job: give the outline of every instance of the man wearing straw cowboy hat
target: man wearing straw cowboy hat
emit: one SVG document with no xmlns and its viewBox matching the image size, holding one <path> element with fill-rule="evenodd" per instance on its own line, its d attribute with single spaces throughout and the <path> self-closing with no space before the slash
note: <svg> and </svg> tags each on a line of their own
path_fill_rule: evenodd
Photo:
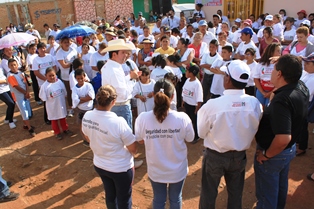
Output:
<svg viewBox="0 0 314 209">
<path fill-rule="evenodd" d="M 122 65 L 126 62 L 127 56 L 129 52 L 133 49 L 132 45 L 127 43 L 122 39 L 116 39 L 108 42 L 108 47 L 103 50 L 102 53 L 109 52 L 109 58 L 105 65 L 101 69 L 102 75 L 102 85 L 109 85 L 113 86 L 116 90 L 117 94 L 116 102 L 114 106 L 111 111 L 124 118 L 127 122 L 130 128 L 132 129 L 132 116 L 130 100 L 131 100 L 133 88 L 136 83 L 131 80 L 136 79 L 141 75 L 137 71 L 131 70 L 129 75 L 125 75 Z M 134 167 L 136 168 L 142 165 L 143 161 L 135 161 Z"/>
</svg>

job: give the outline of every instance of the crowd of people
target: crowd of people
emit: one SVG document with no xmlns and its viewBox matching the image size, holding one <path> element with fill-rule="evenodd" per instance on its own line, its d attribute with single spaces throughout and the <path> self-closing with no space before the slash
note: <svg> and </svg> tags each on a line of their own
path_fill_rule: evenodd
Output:
<svg viewBox="0 0 314 209">
<path fill-rule="evenodd" d="M 44 23 L 47 44 L 41 41 L 41 36 L 32 24 L 25 24 L 26 32 L 35 36 L 35 40 L 26 46 L 26 54 L 21 45 L 3 49 L 0 76 L 0 98 L 7 106 L 5 121 L 11 129 L 17 128 L 13 117 L 15 105 L 19 108 L 23 122 L 23 127 L 33 136 L 37 135 L 30 121 L 33 115 L 29 100 L 32 85 L 34 98 L 38 105 L 43 105 L 44 122 L 52 127 L 56 138 L 60 140 L 66 135 L 73 134 L 65 118 L 76 116 L 77 123 L 81 128 L 82 143 L 91 148 L 94 154 L 94 166 L 104 185 L 107 208 L 132 208 L 132 184 L 135 168 L 143 163 L 134 160 L 138 144 L 145 144 L 147 171 L 153 190 L 153 209 L 164 208 L 169 195 L 170 208 L 181 208 L 183 186 L 188 173 L 187 142 L 194 144 L 204 140 L 204 150 L 199 208 L 214 208 L 220 179 L 224 175 L 228 191 L 228 208 L 242 209 L 242 197 L 246 160 L 246 152 L 255 136 L 257 144 L 254 165 L 256 184 L 257 209 L 265 208 L 272 209 L 285 207 L 288 185 L 289 164 L 294 157 L 304 155 L 308 147 L 308 106 L 313 99 L 314 65 L 314 13 L 308 15 L 303 9 L 297 13 L 297 18 L 287 16 L 283 8 L 276 14 L 251 15 L 245 21 L 238 18 L 233 23 L 219 10 L 212 17 L 213 22 L 207 22 L 201 4 L 197 4 L 192 18 L 186 18 L 182 12 L 179 19 L 171 9 L 163 18 L 157 18 L 152 31 L 140 11 L 137 18 L 132 13 L 129 19 L 117 16 L 111 24 L 103 20 L 97 22 L 98 27 L 94 34 L 73 39 L 66 37 L 56 40 L 61 26 L 55 23 L 52 29 Z M 11 192 L 0 174 L 0 203 L 16 199 L 19 194 Z M 308 178 L 314 182 L 314 174 L 309 174 Z M 10 26 L 12 34 L 17 30 Z"/>
</svg>

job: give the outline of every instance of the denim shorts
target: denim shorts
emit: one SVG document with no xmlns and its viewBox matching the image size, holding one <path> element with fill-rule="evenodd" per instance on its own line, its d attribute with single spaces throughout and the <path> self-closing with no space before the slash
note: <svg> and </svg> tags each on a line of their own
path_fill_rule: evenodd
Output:
<svg viewBox="0 0 314 209">
<path fill-rule="evenodd" d="M 21 115 L 23 119 L 24 120 L 29 120 L 30 117 L 32 117 L 32 111 L 29 100 L 28 99 L 24 99 L 22 100 L 16 101 L 16 103 L 20 111 Z"/>
</svg>

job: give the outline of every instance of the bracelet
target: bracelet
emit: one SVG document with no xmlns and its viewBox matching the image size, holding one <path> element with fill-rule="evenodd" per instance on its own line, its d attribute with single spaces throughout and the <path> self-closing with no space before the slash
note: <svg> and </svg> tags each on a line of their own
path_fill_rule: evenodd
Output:
<svg viewBox="0 0 314 209">
<path fill-rule="evenodd" d="M 266 150 L 262 150 L 264 151 L 262 153 L 265 158 L 269 159 L 271 158 L 266 155 Z"/>
</svg>

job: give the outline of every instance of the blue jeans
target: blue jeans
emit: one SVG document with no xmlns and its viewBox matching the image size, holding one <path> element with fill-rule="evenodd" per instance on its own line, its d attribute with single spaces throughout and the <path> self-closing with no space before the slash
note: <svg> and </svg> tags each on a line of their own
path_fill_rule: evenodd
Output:
<svg viewBox="0 0 314 209">
<path fill-rule="evenodd" d="M 131 129 L 132 129 L 132 115 L 131 106 L 130 104 L 126 104 L 128 105 L 114 106 L 112 107 L 111 111 L 117 114 L 117 116 L 120 116 L 124 118 L 128 124 Z"/>
<path fill-rule="evenodd" d="M 269 98 L 265 98 L 262 94 L 257 88 L 256 90 L 256 98 L 259 100 L 263 107 L 268 105 L 269 103 Z"/>
<path fill-rule="evenodd" d="M 170 209 L 181 209 L 182 207 L 182 191 L 185 180 L 184 178 L 181 182 L 173 183 L 168 183 L 170 184 L 165 183 L 161 183 L 155 182 L 150 179 L 152 186 L 154 195 L 153 202 L 153 209 L 164 209 L 165 207 L 166 202 L 167 198 L 167 192 L 169 195 Z"/>
<path fill-rule="evenodd" d="M 106 200 L 106 205 L 108 209 L 131 209 L 132 207 L 132 185 L 134 172 L 133 168 L 130 169 L 125 172 L 117 173 L 110 172 L 99 168 L 95 166 L 94 167 L 96 171 L 100 177 L 103 183 L 105 192 Z"/>
<path fill-rule="evenodd" d="M 10 193 L 9 186 L 8 188 L 7 183 L 2 177 L 2 169 L 0 165 L 0 198 L 2 198 L 8 196 Z"/>
<path fill-rule="evenodd" d="M 284 150 L 282 152 L 266 161 L 261 164 L 257 162 L 255 156 L 254 164 L 255 178 L 257 203 L 256 209 L 284 209 L 286 201 L 287 194 L 288 188 L 288 176 L 290 161 L 295 157 L 296 149 L 295 143 L 292 147 Z M 258 145 L 256 149 L 262 149 Z"/>
<path fill-rule="evenodd" d="M 8 120 L 10 123 L 13 122 L 13 117 L 14 113 L 15 103 L 10 92 L 10 91 L 6 92 L 5 92 L 1 94 L 0 95 L 0 100 L 2 100 L 7 106 L 6 115 L 5 120 Z"/>
</svg>

